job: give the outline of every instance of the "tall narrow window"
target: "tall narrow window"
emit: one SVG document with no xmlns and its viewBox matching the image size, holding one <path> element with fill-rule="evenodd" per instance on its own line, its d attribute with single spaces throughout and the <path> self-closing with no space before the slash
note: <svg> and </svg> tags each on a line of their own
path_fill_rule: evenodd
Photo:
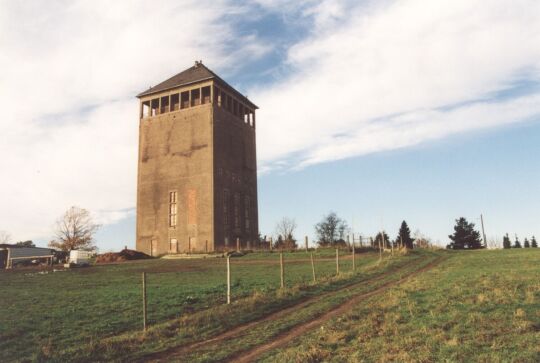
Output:
<svg viewBox="0 0 540 363">
<path fill-rule="evenodd" d="M 244 202 L 245 224 L 245 229 L 248 233 L 250 230 L 250 205 L 251 201 L 249 196 L 245 196 Z"/>
<path fill-rule="evenodd" d="M 211 93 L 210 86 L 206 86 L 208 87 L 204 87 L 200 90 L 202 91 L 201 100 L 201 104 L 205 104 L 210 103 L 211 99 Z"/>
<path fill-rule="evenodd" d="M 224 229 L 227 231 L 229 228 L 229 199 L 230 197 L 229 192 L 226 188 L 223 192 L 223 221 Z"/>
<path fill-rule="evenodd" d="M 235 193 L 234 198 L 234 225 L 236 229 L 240 228 L 240 195 L 237 193 Z"/>
<path fill-rule="evenodd" d="M 192 89 L 191 92 L 191 106 L 196 106 L 201 104 L 201 96 L 200 89 Z"/>
<path fill-rule="evenodd" d="M 169 100 L 170 100 L 169 96 L 163 96 L 165 97 L 161 97 L 160 106 L 160 114 L 166 113 L 170 111 L 169 104 Z"/>
<path fill-rule="evenodd" d="M 189 91 L 185 91 L 180 94 L 180 100 L 181 104 L 180 107 L 181 109 L 188 108 L 189 106 L 189 99 L 190 101 Z"/>
<path fill-rule="evenodd" d="M 150 107 L 150 116 L 155 116 L 159 114 L 159 98 L 151 100 Z"/>
<path fill-rule="evenodd" d="M 145 118 L 150 116 L 150 101 L 146 101 L 142 102 L 141 118 Z"/>
<path fill-rule="evenodd" d="M 171 111 L 175 111 L 179 110 L 179 94 L 177 93 L 171 95 L 171 104 L 170 109 Z"/>
<path fill-rule="evenodd" d="M 173 192 L 169 192 L 169 227 L 174 228 L 176 227 L 177 223 L 177 192 L 175 191 L 171 191 Z"/>
</svg>

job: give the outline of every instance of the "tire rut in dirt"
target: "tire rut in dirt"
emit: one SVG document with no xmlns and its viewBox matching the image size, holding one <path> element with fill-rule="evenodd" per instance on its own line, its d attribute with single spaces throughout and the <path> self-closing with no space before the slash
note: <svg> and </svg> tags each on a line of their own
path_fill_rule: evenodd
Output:
<svg viewBox="0 0 540 363">
<path fill-rule="evenodd" d="M 385 292 L 389 289 L 420 273 L 424 272 L 434 267 L 444 260 L 444 257 L 438 257 L 423 267 L 408 273 L 397 280 L 393 281 L 389 281 L 371 291 L 358 295 L 334 308 L 311 321 L 299 324 L 285 333 L 279 334 L 273 338 L 272 342 L 267 343 L 242 352 L 239 352 L 227 358 L 226 361 L 238 363 L 250 362 L 254 361 L 263 354 L 271 350 L 285 346 L 294 339 L 318 327 L 328 321 L 336 317 L 346 313 L 356 304 L 362 301 Z"/>
<path fill-rule="evenodd" d="M 258 325 L 276 319 L 282 318 L 298 310 L 315 303 L 329 296 L 343 291 L 349 289 L 361 286 L 366 283 L 371 283 L 383 280 L 390 275 L 406 269 L 420 260 L 416 258 L 401 265 L 394 266 L 387 271 L 379 275 L 367 280 L 357 281 L 344 285 L 335 290 L 329 291 L 319 295 L 308 297 L 293 304 L 281 310 L 274 312 L 242 325 L 238 325 L 225 332 L 205 340 L 171 348 L 166 350 L 145 356 L 137 361 L 144 362 L 149 362 L 172 361 L 176 359 L 180 359 L 200 347 L 219 343 L 227 339 L 233 338 Z"/>
</svg>

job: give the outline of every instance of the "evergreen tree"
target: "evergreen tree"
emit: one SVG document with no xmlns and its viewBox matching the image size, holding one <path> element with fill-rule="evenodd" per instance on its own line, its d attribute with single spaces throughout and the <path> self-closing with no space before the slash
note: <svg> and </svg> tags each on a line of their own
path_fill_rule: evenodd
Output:
<svg viewBox="0 0 540 363">
<path fill-rule="evenodd" d="M 524 241 L 524 248 L 530 248 L 530 246 L 529 242 L 527 238 L 525 238 Z"/>
<path fill-rule="evenodd" d="M 448 236 L 452 241 L 448 247 L 454 249 L 477 249 L 486 248 L 482 244 L 479 232 L 474 229 L 475 226 L 474 223 L 469 223 L 464 217 L 460 217 L 462 218 L 456 219 L 456 224 L 454 227 L 454 234 Z"/>
<path fill-rule="evenodd" d="M 399 233 L 396 239 L 396 245 L 401 245 L 406 248 L 409 249 L 413 249 L 413 245 L 414 239 L 411 238 L 410 234 L 410 230 L 406 222 L 407 221 L 403 221 L 400 228 Z"/>
<path fill-rule="evenodd" d="M 390 245 L 391 242 L 387 233 L 383 231 L 381 236 L 381 232 L 380 232 L 377 234 L 373 243 L 375 248 L 379 248 L 379 246 L 382 246 L 384 248 L 388 248 L 392 247 Z M 382 239 L 384 235 L 384 242 Z"/>
<path fill-rule="evenodd" d="M 518 237 L 516 236 L 515 242 L 513 248 L 522 248 L 521 243 L 519 241 Z"/>
<path fill-rule="evenodd" d="M 536 240 L 534 236 L 533 236 L 531 240 L 531 247 L 534 248 L 538 248 L 538 245 Z"/>
<path fill-rule="evenodd" d="M 511 247 L 511 243 L 510 239 L 508 235 L 508 232 L 503 238 L 503 248 L 506 249 L 510 249 Z"/>
</svg>

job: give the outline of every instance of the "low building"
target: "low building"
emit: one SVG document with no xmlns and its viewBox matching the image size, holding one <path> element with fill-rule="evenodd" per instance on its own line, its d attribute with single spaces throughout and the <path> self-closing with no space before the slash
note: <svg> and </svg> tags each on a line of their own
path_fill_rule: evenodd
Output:
<svg viewBox="0 0 540 363">
<path fill-rule="evenodd" d="M 41 260 L 49 264 L 53 264 L 54 250 L 49 248 L 32 247 L 28 247 L 6 244 L 0 244 L 0 268 L 10 269 L 16 264 L 24 261 Z"/>
</svg>

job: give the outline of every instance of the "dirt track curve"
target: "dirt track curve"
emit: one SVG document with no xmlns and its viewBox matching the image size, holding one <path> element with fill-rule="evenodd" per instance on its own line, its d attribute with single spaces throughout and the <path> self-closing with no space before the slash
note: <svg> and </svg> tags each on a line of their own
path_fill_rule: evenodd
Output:
<svg viewBox="0 0 540 363">
<path fill-rule="evenodd" d="M 390 275 L 400 271 L 419 261 L 415 259 L 401 265 L 393 267 L 384 273 L 371 279 L 349 283 L 337 289 L 315 296 L 308 297 L 284 309 L 269 314 L 248 323 L 234 327 L 227 331 L 206 340 L 172 348 L 143 357 L 140 362 L 167 362 L 181 360 L 188 354 L 200 347 L 218 343 L 239 335 L 259 324 L 281 318 L 336 293 L 365 284 L 383 280 Z M 383 292 L 389 288 L 400 283 L 405 279 L 429 269 L 439 263 L 443 259 L 439 257 L 422 268 L 405 274 L 398 280 L 388 282 L 369 292 L 358 295 L 344 303 L 311 321 L 300 324 L 285 333 L 276 336 L 272 342 L 258 346 L 246 351 L 240 352 L 228 358 L 229 361 L 240 362 L 249 362 L 254 360 L 259 356 L 267 351 L 284 345 L 296 337 L 336 316 L 345 312 L 353 305 L 362 300 Z"/>
<path fill-rule="evenodd" d="M 403 276 L 398 280 L 388 282 L 369 292 L 358 295 L 337 307 L 327 312 L 315 319 L 305 323 L 301 323 L 292 329 L 273 338 L 272 342 L 257 346 L 250 350 L 239 353 L 232 357 L 228 358 L 228 361 L 233 361 L 237 363 L 250 362 L 254 361 L 263 354 L 270 350 L 285 346 L 294 339 L 334 318 L 350 311 L 355 305 L 361 301 L 382 293 L 392 287 L 401 283 L 405 280 L 411 277 L 434 267 L 445 258 L 439 257 L 422 268 L 411 272 Z"/>
</svg>

